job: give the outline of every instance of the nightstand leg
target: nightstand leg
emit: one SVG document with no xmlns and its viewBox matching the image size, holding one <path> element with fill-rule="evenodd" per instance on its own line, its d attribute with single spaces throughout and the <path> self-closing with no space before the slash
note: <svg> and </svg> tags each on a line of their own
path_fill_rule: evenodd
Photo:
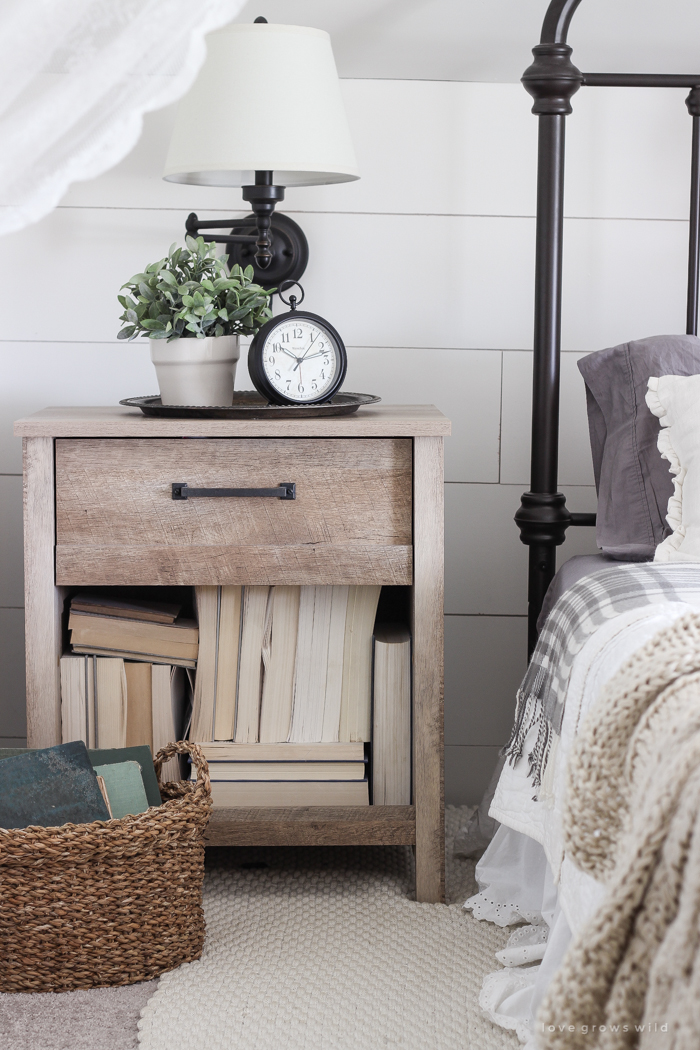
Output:
<svg viewBox="0 0 700 1050">
<path fill-rule="evenodd" d="M 24 558 L 25 580 L 25 641 L 26 663 L 27 740 L 29 747 L 48 747 L 61 742 L 60 677 L 62 593 L 54 586 L 55 507 L 54 492 L 54 443 L 52 438 L 35 437 L 23 439 L 24 471 Z"/>
<path fill-rule="evenodd" d="M 444 626 L 444 496 L 443 439 L 434 437 L 415 437 L 414 442 L 414 510 L 413 663 L 413 703 L 414 799 L 416 810 L 416 897 L 421 902 L 443 902 L 445 889 L 444 822 L 443 644 Z"/>
</svg>

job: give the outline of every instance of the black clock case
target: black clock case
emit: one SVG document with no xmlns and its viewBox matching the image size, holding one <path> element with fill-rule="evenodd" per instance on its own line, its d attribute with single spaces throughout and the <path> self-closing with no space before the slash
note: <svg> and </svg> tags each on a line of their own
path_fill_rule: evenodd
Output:
<svg viewBox="0 0 700 1050">
<path fill-rule="evenodd" d="M 252 340 L 248 354 L 248 369 L 251 380 L 258 392 L 270 402 L 279 405 L 295 405 L 302 406 L 327 402 L 336 394 L 344 382 L 347 370 L 347 353 L 341 337 L 332 325 L 323 317 L 306 311 L 294 310 L 272 318 L 261 327 Z M 340 358 L 340 367 L 335 381 L 332 387 L 320 397 L 301 401 L 287 398 L 272 386 L 265 373 L 262 362 L 263 347 L 267 338 L 275 328 L 292 319 L 305 319 L 317 324 L 326 329 L 337 345 Z"/>
</svg>

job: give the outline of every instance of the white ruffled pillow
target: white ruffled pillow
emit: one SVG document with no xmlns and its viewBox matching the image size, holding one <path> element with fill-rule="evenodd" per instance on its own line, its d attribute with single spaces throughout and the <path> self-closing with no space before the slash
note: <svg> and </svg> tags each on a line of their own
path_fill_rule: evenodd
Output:
<svg viewBox="0 0 700 1050">
<path fill-rule="evenodd" d="M 668 375 L 649 379 L 646 401 L 651 412 L 659 418 L 661 428 L 658 439 L 658 448 L 662 457 L 670 463 L 670 472 L 674 477 L 674 491 L 669 500 L 666 519 L 673 532 L 656 547 L 654 562 L 700 562 L 700 375 L 686 376 Z"/>
</svg>

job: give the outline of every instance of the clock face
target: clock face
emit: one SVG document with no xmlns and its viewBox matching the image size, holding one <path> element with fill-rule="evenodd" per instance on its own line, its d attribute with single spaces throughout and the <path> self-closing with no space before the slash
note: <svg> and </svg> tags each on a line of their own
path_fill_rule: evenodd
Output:
<svg viewBox="0 0 700 1050">
<path fill-rule="evenodd" d="M 323 325 L 300 315 L 279 322 L 266 337 L 262 349 L 262 366 L 266 379 L 275 391 L 287 400 L 302 403 L 322 400 L 333 393 L 342 369 L 342 355 L 335 338 Z"/>
</svg>

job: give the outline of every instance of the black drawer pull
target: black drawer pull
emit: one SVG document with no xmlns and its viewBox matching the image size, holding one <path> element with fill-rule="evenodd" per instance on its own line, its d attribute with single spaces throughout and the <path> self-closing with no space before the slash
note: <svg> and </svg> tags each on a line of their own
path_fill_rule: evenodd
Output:
<svg viewBox="0 0 700 1050">
<path fill-rule="evenodd" d="M 281 483 L 274 488 L 190 488 L 187 483 L 172 483 L 172 500 L 185 500 L 189 498 L 234 497 L 263 497 L 278 498 L 282 500 L 296 500 L 296 488 L 295 483 Z"/>
</svg>

